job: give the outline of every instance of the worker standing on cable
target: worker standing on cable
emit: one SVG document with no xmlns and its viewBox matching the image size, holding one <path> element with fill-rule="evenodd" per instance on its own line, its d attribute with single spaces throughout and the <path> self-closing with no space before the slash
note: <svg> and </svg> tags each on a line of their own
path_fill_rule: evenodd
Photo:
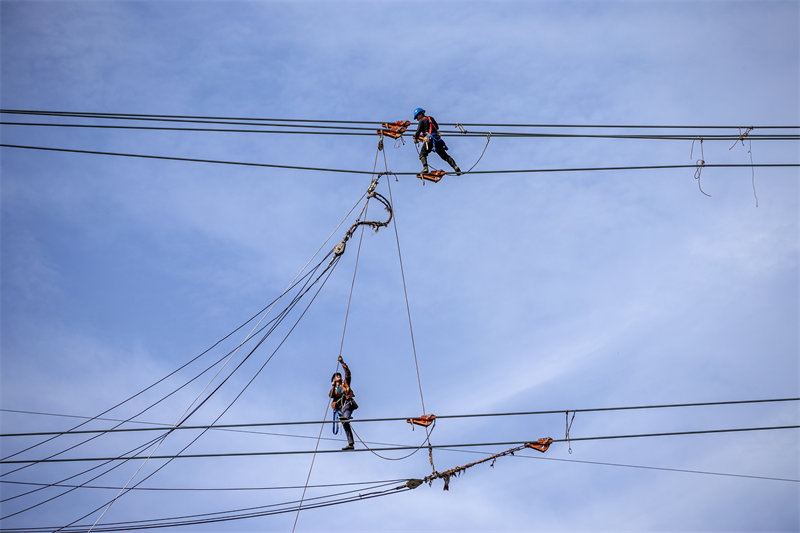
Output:
<svg viewBox="0 0 800 533">
<path fill-rule="evenodd" d="M 423 165 L 422 173 L 426 174 L 429 172 L 427 160 L 427 155 L 434 151 L 446 162 L 452 167 L 457 175 L 461 175 L 461 170 L 450 155 L 447 152 L 447 147 L 444 140 L 440 137 L 438 124 L 432 116 L 426 116 L 424 108 L 416 108 L 414 111 L 414 119 L 418 121 L 418 126 L 414 136 L 414 142 L 418 143 L 422 137 L 423 144 L 419 154 L 419 157 Z"/>
<path fill-rule="evenodd" d="M 345 376 L 343 381 L 341 373 L 337 372 L 333 374 L 331 388 L 329 396 L 332 400 L 332 408 L 342 413 L 339 417 L 342 423 L 349 444 L 341 449 L 345 450 L 354 450 L 354 444 L 353 433 L 349 421 L 352 417 L 352 412 L 359 407 L 354 398 L 355 395 L 350 386 L 351 382 L 351 373 L 348 366 L 340 355 L 338 359 L 344 370 Z"/>
</svg>

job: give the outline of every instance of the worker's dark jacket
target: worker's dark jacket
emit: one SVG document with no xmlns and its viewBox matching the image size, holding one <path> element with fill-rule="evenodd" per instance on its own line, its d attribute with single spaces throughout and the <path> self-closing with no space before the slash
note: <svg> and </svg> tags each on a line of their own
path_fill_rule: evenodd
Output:
<svg viewBox="0 0 800 533">
<path fill-rule="evenodd" d="M 440 150 L 447 150 L 447 146 L 444 142 L 439 133 L 439 128 L 438 124 L 434 118 L 429 116 L 425 116 L 418 122 L 418 126 L 413 138 L 416 142 L 421 137 L 426 138 L 426 142 L 430 137 L 434 141 L 433 143 L 425 142 L 428 148 L 427 152 L 433 151 L 435 148 L 438 154 Z"/>
<path fill-rule="evenodd" d="M 345 374 L 342 384 L 332 386 L 329 396 L 332 400 L 332 407 L 341 410 L 345 401 L 354 398 L 355 394 L 350 387 L 351 381 L 351 373 L 348 366 L 344 363 L 342 364 Z"/>
<path fill-rule="evenodd" d="M 414 135 L 414 140 L 419 140 L 420 136 L 428 136 L 429 134 L 433 134 L 438 135 L 439 125 L 433 117 L 425 116 L 418 122 L 418 126 L 416 131 Z"/>
</svg>

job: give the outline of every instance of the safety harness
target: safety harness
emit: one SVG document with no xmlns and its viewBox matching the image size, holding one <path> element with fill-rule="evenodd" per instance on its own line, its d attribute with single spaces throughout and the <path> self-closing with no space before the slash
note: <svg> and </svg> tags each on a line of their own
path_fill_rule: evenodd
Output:
<svg viewBox="0 0 800 533">
<path fill-rule="evenodd" d="M 438 129 L 434 129 L 434 123 L 432 117 L 428 116 L 422 117 L 428 120 L 429 124 L 428 135 L 423 137 L 423 142 L 427 142 L 427 139 L 430 138 L 432 143 L 431 149 L 435 151 L 437 142 L 441 141 L 441 138 Z"/>
</svg>

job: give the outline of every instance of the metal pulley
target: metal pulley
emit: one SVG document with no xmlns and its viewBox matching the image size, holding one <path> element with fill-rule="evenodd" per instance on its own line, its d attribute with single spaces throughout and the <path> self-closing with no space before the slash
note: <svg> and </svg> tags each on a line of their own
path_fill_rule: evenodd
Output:
<svg viewBox="0 0 800 533">
<path fill-rule="evenodd" d="M 346 242 L 347 241 L 343 240 L 335 246 L 333 251 L 335 256 L 340 256 L 344 253 L 346 246 Z"/>
</svg>

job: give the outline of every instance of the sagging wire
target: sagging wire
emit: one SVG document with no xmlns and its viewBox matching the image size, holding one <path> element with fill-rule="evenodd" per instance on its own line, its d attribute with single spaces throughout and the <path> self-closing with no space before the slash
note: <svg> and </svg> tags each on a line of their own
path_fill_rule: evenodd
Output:
<svg viewBox="0 0 800 533">
<path fill-rule="evenodd" d="M 394 458 L 381 455 L 369 447 L 361 438 L 358 434 L 355 429 L 351 429 L 355 435 L 364 447 L 374 455 L 385 460 L 395 461 L 407 459 L 415 454 L 420 450 L 427 446 L 429 453 L 429 459 L 433 468 L 432 458 L 430 455 L 431 451 L 430 446 L 430 439 L 432 432 L 435 427 L 435 420 L 430 430 L 431 431 L 426 431 L 426 437 L 419 446 L 405 456 Z"/>
<path fill-rule="evenodd" d="M 469 173 L 470 172 L 475 168 L 482 158 L 485 153 L 490 141 L 492 134 L 491 132 L 488 132 L 487 135 L 486 143 L 482 152 L 477 160 L 466 172 L 462 173 L 463 174 Z"/>
</svg>

